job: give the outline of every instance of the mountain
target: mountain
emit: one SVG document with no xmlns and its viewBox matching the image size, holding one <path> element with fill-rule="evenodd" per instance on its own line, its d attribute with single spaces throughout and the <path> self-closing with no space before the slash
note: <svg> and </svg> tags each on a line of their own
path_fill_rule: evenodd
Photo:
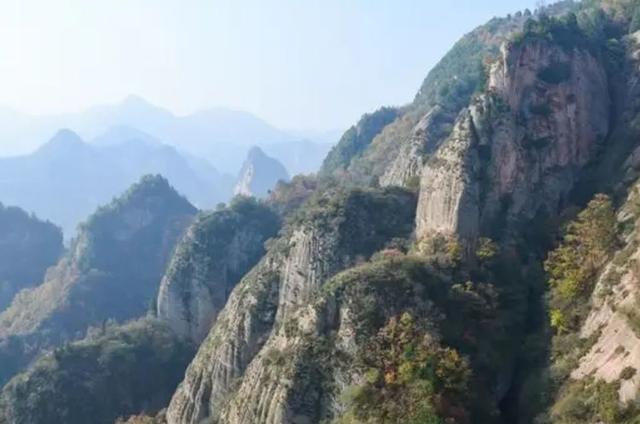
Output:
<svg viewBox="0 0 640 424">
<path fill-rule="evenodd" d="M 166 180 L 159 176 L 146 176 L 122 195 L 107 205 L 100 208 L 83 223 L 67 254 L 48 271 L 42 284 L 30 290 L 23 290 L 0 316 L 0 358 L 3 364 L 0 381 L 5 381 L 26 364 L 41 351 L 84 336 L 89 327 L 103 325 L 108 319 L 120 322 L 146 315 L 157 293 L 158 285 L 175 244 L 195 213 L 195 208 L 172 188 Z"/>
<path fill-rule="evenodd" d="M 252 198 L 236 197 L 227 208 L 213 212 L 201 214 L 189 228 L 177 247 L 160 284 L 157 306 L 157 315 L 160 320 L 166 321 L 176 334 L 191 340 L 196 344 L 201 343 L 218 313 L 224 306 L 230 293 L 238 282 L 257 262 L 264 254 L 264 242 L 275 235 L 280 227 L 278 216 L 267 207 Z"/>
<path fill-rule="evenodd" d="M 159 145 L 163 143 L 156 138 L 138 129 L 124 125 L 119 125 L 117 126 L 109 127 L 106 131 L 91 140 L 91 144 L 102 146 L 112 146 L 122 144 L 128 142 L 135 142 L 153 145 Z"/>
<path fill-rule="evenodd" d="M 347 131 L 325 160 L 321 174 L 277 182 L 264 202 L 239 197 L 232 206 L 200 216 L 185 234 L 164 275 L 156 303 L 160 321 L 186 341 L 201 342 L 165 410 L 137 408 L 129 423 L 195 424 L 200 423 L 336 423 L 631 424 L 639 421 L 638 394 L 640 387 L 640 269 L 640 3 L 629 0 L 602 0 L 576 3 L 568 1 L 492 20 L 464 36 L 428 74 L 411 104 L 367 114 Z M 76 369 L 70 365 L 53 379 L 46 364 L 30 368 L 3 389 L 0 404 L 14 422 L 47 421 L 40 409 L 28 410 L 31 391 Z M 87 396 L 75 405 L 94 409 L 103 399 Z M 70 382 L 61 392 L 79 393 L 84 380 Z M 28 319 L 46 308 L 16 307 Z M 21 340 L 6 338 L 5 348 L 17 349 Z M 67 410 L 68 401 L 41 407 Z M 4 356 L 0 363 L 13 367 L 14 356 Z M 138 364 L 122 362 L 135 376 Z M 45 378 L 34 378 L 43 367 Z"/>
<path fill-rule="evenodd" d="M 26 154 L 37 148 L 43 139 L 61 128 L 68 128 L 77 133 L 84 139 L 104 143 L 106 140 L 103 134 L 119 127 L 121 137 L 123 128 L 146 134 L 181 151 L 206 159 L 222 172 L 235 174 L 239 168 L 248 148 L 253 145 L 265 146 L 285 142 L 292 142 L 301 138 L 275 128 L 250 113 L 222 108 L 213 108 L 199 111 L 186 115 L 176 115 L 165 109 L 156 106 L 137 96 L 129 96 L 119 103 L 93 107 L 81 112 L 68 114 L 47 116 L 35 116 L 23 114 L 9 109 L 0 109 L 0 137 L 6 142 L 3 146 L 3 154 Z M 315 155 L 317 151 L 311 150 L 307 156 Z M 323 141 L 327 137 L 323 134 L 319 134 Z M 317 162 L 321 157 L 314 156 Z"/>
<path fill-rule="evenodd" d="M 33 215 L 29 215 L 20 208 L 4 206 L 0 202 L 0 311 L 4 310 L 11 302 L 16 293 L 25 288 L 33 287 L 41 282 L 47 269 L 56 263 L 63 252 L 62 233 L 60 229 L 49 222 L 43 222 Z"/>
<path fill-rule="evenodd" d="M 303 308 L 311 301 L 326 279 L 368 257 L 374 252 L 385 247 L 391 240 L 408 235 L 412 227 L 414 209 L 406 206 L 415 202 L 415 196 L 400 189 L 387 189 L 382 191 L 337 189 L 323 193 L 317 193 L 281 233 L 280 237 L 271 243 L 265 256 L 238 284 L 232 292 L 224 309 L 220 313 L 186 373 L 185 379 L 174 396 L 167 412 L 168 422 L 197 422 L 218 417 L 219 407 L 236 392 L 233 382 L 241 384 L 251 362 L 271 353 L 265 344 L 281 329 L 293 318 L 298 308 Z M 275 368 L 288 359 L 285 355 L 276 356 L 270 356 Z M 260 378 L 252 378 L 251 383 L 259 384 Z"/>
<path fill-rule="evenodd" d="M 140 131 L 119 127 L 110 129 L 93 144 L 84 143 L 78 135 L 69 130 L 59 130 L 52 139 L 30 155 L 7 158 L 0 158 L 0 199 L 7 203 L 22 207 L 61 225 L 67 238 L 75 234 L 77 224 L 101 204 L 106 203 L 139 179 L 142 175 L 159 173 L 168 179 L 199 208 L 212 208 L 216 203 L 225 201 L 231 196 L 231 178 L 219 173 L 205 161 L 182 155 L 174 148 L 163 144 L 152 137 Z"/>
<path fill-rule="evenodd" d="M 638 23 L 640 5 L 634 2 L 610 1 L 560 4 L 495 20 L 463 37 L 427 77 L 413 103 L 393 110 L 381 109 L 350 129 L 326 160 L 313 196 L 291 215 L 289 224 L 261 261 L 237 285 L 197 353 L 164 416 L 168 423 L 341 422 L 623 423 L 637 420 L 637 296 L 636 254 L 638 154 Z M 352 203 L 329 195 L 340 181 L 348 186 L 379 186 L 374 193 L 402 186 L 418 193 L 414 219 L 399 211 L 414 211 L 411 198 L 389 197 L 379 203 L 360 197 Z M 413 220 L 403 232 L 403 219 Z"/>
<path fill-rule="evenodd" d="M 269 191 L 273 189 L 278 181 L 289 181 L 289 176 L 283 165 L 277 160 L 268 156 L 258 147 L 254 146 L 249 151 L 238 176 L 234 190 L 234 195 L 265 197 Z"/>
</svg>

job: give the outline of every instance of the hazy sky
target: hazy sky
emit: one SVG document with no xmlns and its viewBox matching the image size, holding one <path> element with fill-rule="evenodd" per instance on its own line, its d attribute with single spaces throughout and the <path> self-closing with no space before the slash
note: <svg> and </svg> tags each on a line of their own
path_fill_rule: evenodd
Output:
<svg viewBox="0 0 640 424">
<path fill-rule="evenodd" d="M 411 100 L 427 72 L 460 36 L 494 16 L 534 6 L 535 0 L 157 0 L 1 0 L 0 5 L 0 104 L 33 113 L 76 111 L 94 104 L 117 101 L 131 93 L 138 94 L 152 102 L 181 114 L 212 106 L 223 106 L 250 111 L 281 128 L 331 129 L 349 126 L 363 113 L 384 105 L 402 104 Z"/>
</svg>

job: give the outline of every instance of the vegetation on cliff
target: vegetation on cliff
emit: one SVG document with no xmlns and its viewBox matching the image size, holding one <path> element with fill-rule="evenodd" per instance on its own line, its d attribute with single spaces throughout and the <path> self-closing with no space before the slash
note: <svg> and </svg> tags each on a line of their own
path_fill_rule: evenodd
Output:
<svg viewBox="0 0 640 424">
<path fill-rule="evenodd" d="M 122 196 L 100 209 L 87 220 L 69 251 L 47 275 L 45 281 L 38 287 L 22 291 L 5 311 L 0 314 L 0 356 L 4 361 L 0 376 L 3 382 L 42 351 L 68 341 L 84 337 L 88 328 L 112 319 L 121 322 L 146 315 L 152 308 L 166 263 L 180 235 L 195 213 L 195 209 L 160 176 L 144 178 Z"/>
<path fill-rule="evenodd" d="M 27 371 L 14 377 L 6 386 L 0 395 L 0 424 L 38 424 L 59 423 L 74 424 L 97 423 L 112 424 L 117 418 L 144 411 L 151 413 L 158 411 L 166 405 L 180 380 L 193 352 L 193 348 L 178 340 L 166 326 L 152 319 L 144 319 L 121 326 L 106 326 L 92 329 L 90 336 L 83 340 L 63 345 L 37 360 Z"/>
<path fill-rule="evenodd" d="M 33 215 L 29 215 L 24 211 L 16 207 L 5 206 L 0 202 L 0 311 L 9 305 L 16 293 L 22 289 L 31 287 L 40 284 L 44 277 L 45 271 L 57 261 L 63 251 L 62 236 L 61 230 L 52 223 L 41 221 Z"/>
</svg>

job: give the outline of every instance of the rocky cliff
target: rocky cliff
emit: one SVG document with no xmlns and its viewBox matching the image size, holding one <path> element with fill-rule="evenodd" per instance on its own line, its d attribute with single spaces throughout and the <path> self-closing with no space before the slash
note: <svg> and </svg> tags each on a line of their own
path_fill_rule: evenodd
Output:
<svg viewBox="0 0 640 424">
<path fill-rule="evenodd" d="M 277 160 L 268 156 L 258 147 L 253 147 L 249 151 L 238 176 L 236 184 L 233 191 L 234 195 L 253 196 L 263 198 L 273 189 L 278 181 L 289 181 L 289 176 L 284 166 Z"/>
<path fill-rule="evenodd" d="M 329 277 L 347 267 L 365 259 L 395 237 L 406 237 L 410 232 L 413 213 L 411 194 L 397 190 L 379 192 L 339 190 L 333 193 L 322 193 L 310 201 L 288 226 L 282 236 L 271 244 L 265 257 L 236 287 L 186 373 L 185 379 L 174 396 L 167 413 L 169 423 L 195 423 L 207 418 L 218 416 L 221 400 L 227 397 L 256 355 L 260 352 L 271 333 L 299 307 L 309 302 Z"/>
<path fill-rule="evenodd" d="M 264 253 L 264 244 L 266 240 L 276 235 L 279 225 L 279 218 L 268 208 L 249 198 L 235 198 L 228 208 L 219 211 L 203 214 L 191 225 L 178 245 L 160 285 L 157 307 L 157 314 L 160 319 L 167 322 L 177 334 L 199 344 L 207 334 L 211 324 L 225 304 L 231 292 L 240 279 L 257 263 Z"/>
<path fill-rule="evenodd" d="M 498 324 L 496 299 L 489 286 L 478 284 L 456 285 L 444 274 L 436 270 L 423 258 L 400 255 L 392 258 L 381 258 L 339 274 L 330 281 L 317 299 L 300 309 L 276 330 L 248 368 L 238 388 L 226 402 L 221 414 L 221 421 L 231 423 L 265 422 L 270 423 L 359 422 L 386 416 L 393 422 L 401 422 L 400 416 L 410 417 L 416 395 L 424 405 L 422 419 L 436 416 L 429 405 L 431 396 L 439 396 L 438 412 L 449 419 L 465 419 L 463 410 L 479 399 L 472 400 L 461 393 L 481 382 L 491 388 L 489 381 L 472 381 L 467 372 L 468 364 L 461 353 L 484 352 L 481 343 L 495 343 L 505 336 Z M 433 389 L 436 394 L 428 390 L 390 399 L 403 383 L 400 373 L 407 372 L 408 363 L 396 364 L 387 350 L 394 348 L 390 340 L 399 336 L 417 352 L 424 347 L 436 367 L 444 366 L 441 355 L 447 356 L 451 366 L 458 367 L 459 387 L 444 390 L 444 381 L 436 382 Z M 465 339 L 465 333 L 484 329 L 493 329 L 485 341 Z M 383 378 L 397 386 L 377 392 Z M 485 413 L 492 415 L 495 405 L 485 398 Z M 407 332 L 400 336 L 398 324 L 407 326 Z M 468 321 L 474 315 L 483 318 L 473 322 Z M 459 346 L 460 351 L 447 347 L 453 344 Z M 395 405 L 386 410 L 385 403 Z"/>
<path fill-rule="evenodd" d="M 533 37 L 526 37 L 522 40 L 504 45 L 499 59 L 490 68 L 487 92 L 475 98 L 471 105 L 459 116 L 451 135 L 428 161 L 422 174 L 417 216 L 417 236 L 421 238 L 440 232 L 474 238 L 482 232 L 490 233 L 492 228 L 518 220 L 522 222 L 531 219 L 538 213 L 555 214 L 567 203 L 567 197 L 581 175 L 580 171 L 593 159 L 608 133 L 610 100 L 607 77 L 604 66 L 587 50 L 575 45 L 568 48 Z"/>
<path fill-rule="evenodd" d="M 637 175 L 632 142 L 637 105 L 632 99 L 635 91 L 634 36 L 622 40 L 628 50 L 623 52 L 611 42 L 601 45 L 572 14 L 560 20 L 542 15 L 536 22 L 513 22 L 514 31 L 524 30 L 506 42 L 504 30 L 490 40 L 504 42 L 499 50 L 488 56 L 484 86 L 456 111 L 454 103 L 406 113 L 378 132 L 366 148 L 345 167 L 353 175 L 378 176 L 381 185 L 410 184 L 411 180 L 420 175 L 416 225 L 417 250 L 427 262 L 443 263 L 432 254 L 445 251 L 469 267 L 468 276 L 447 269 L 434 273 L 455 287 L 482 291 L 482 295 L 466 293 L 477 300 L 495 289 L 497 298 L 490 328 L 509 328 L 511 348 L 501 344 L 499 334 L 484 347 L 473 346 L 481 329 L 469 329 L 458 339 L 435 316 L 444 316 L 456 327 L 446 310 L 451 306 L 436 293 L 429 292 L 424 300 L 438 311 L 432 316 L 426 311 L 417 312 L 428 321 L 431 351 L 454 350 L 467 360 L 473 376 L 467 382 L 471 398 L 452 393 L 424 394 L 424 398 L 434 397 L 428 409 L 441 418 L 456 421 L 494 422 L 499 416 L 510 422 L 529 422 L 531 410 L 544 410 L 532 391 L 554 393 L 554 383 L 531 385 L 536 378 L 524 371 L 536 355 L 544 355 L 545 349 L 539 345 L 527 352 L 519 350 L 517 339 L 525 343 L 541 343 L 547 330 L 541 307 L 540 266 L 558 218 L 600 186 L 613 187 L 619 194 Z M 223 422 L 339 422 L 366 421 L 367 410 L 386 414 L 401 413 L 384 408 L 403 401 L 383 398 L 403 383 L 378 380 L 363 370 L 370 344 L 355 340 L 367 318 L 356 314 L 348 301 L 345 305 L 321 289 L 309 298 L 303 290 L 291 305 L 282 302 L 268 313 L 276 315 L 274 329 L 251 361 L 245 361 L 242 376 L 210 410 Z M 582 354 L 569 374 L 572 381 L 598 381 L 596 394 L 614 387 L 618 394 L 611 407 L 618 414 L 631 414 L 615 404 L 635 398 L 637 386 L 634 362 L 635 337 L 633 326 L 632 278 L 611 265 L 605 265 L 595 292 L 606 293 L 602 300 L 594 300 L 580 332 Z M 378 273 L 390 272 L 394 265 L 383 262 L 366 267 L 371 274 L 358 274 L 366 288 L 360 295 L 372 294 Z M 566 392 L 561 392 L 556 400 L 546 404 L 560 423 L 566 421 Z M 369 337 L 383 330 L 382 324 L 403 313 L 402 307 L 378 319 Z M 397 134 L 410 134 L 392 155 L 384 139 L 398 140 Z M 315 240 L 298 231 L 301 253 L 313 248 Z M 378 310 L 395 305 L 392 290 L 385 292 Z M 495 250 L 502 251 L 492 265 L 481 265 Z M 426 238 L 435 243 L 426 258 L 422 243 Z M 631 246 L 613 257 L 624 256 L 633 257 Z M 527 225 L 548 232 L 540 238 Z M 613 16 L 621 10 L 617 4 L 607 11 Z M 481 285 L 487 280 L 496 283 L 493 290 Z M 622 283 L 612 291 L 611 284 L 620 277 Z M 469 285 L 458 285 L 460 278 L 469 278 Z M 169 422 L 192 422 L 175 416 Z M 579 19 L 587 19 L 594 10 L 587 10 Z M 372 160 L 383 152 L 387 161 Z M 602 422 L 615 422 L 600 413 Z M 543 369 L 537 377 L 556 371 Z M 592 393 L 586 382 L 582 392 Z M 485 387 L 483 395 L 472 387 Z M 568 392 L 576 388 L 568 382 Z M 385 394 L 375 394 L 381 386 Z"/>
</svg>

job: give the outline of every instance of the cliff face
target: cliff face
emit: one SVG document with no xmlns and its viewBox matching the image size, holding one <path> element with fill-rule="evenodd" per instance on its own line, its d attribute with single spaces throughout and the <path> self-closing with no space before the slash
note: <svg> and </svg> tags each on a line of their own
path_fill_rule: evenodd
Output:
<svg viewBox="0 0 640 424">
<path fill-rule="evenodd" d="M 496 300 L 489 287 L 481 284 L 453 284 L 447 275 L 432 268 L 423 258 L 401 255 L 394 258 L 381 259 L 350 269 L 332 278 L 316 300 L 299 309 L 276 329 L 260 352 L 248 367 L 239 386 L 227 400 L 221 414 L 221 421 L 227 423 L 278 423 L 359 422 L 368 416 L 376 420 L 383 414 L 385 401 L 394 404 L 388 412 L 392 422 L 401 417 L 411 417 L 411 409 L 392 413 L 393 407 L 402 410 L 404 403 L 403 399 L 384 399 L 399 387 L 376 392 L 383 378 L 389 383 L 395 379 L 396 373 L 408 372 L 408 366 L 397 368 L 390 350 L 397 347 L 388 338 L 401 337 L 416 352 L 423 347 L 434 356 L 430 358 L 437 369 L 438 355 L 445 352 L 458 368 L 460 381 L 457 389 L 436 394 L 426 392 L 418 394 L 419 402 L 427 402 L 434 394 L 439 400 L 439 413 L 450 419 L 464 421 L 466 412 L 460 413 L 462 408 L 470 409 L 470 405 L 457 390 L 470 391 L 475 384 L 482 384 L 488 394 L 493 390 L 495 381 L 485 380 L 478 374 L 475 381 L 466 374 L 467 362 L 456 359 L 464 352 L 474 361 L 488 353 L 482 343 L 493 344 L 505 338 L 498 313 Z M 494 399 L 478 396 L 486 412 L 493 415 Z M 490 330 L 482 341 L 470 338 L 470 332 Z M 413 328 L 400 336 L 401 329 L 392 325 L 398 320 Z M 483 319 L 469 321 L 473 314 Z M 438 383 L 434 383 L 433 391 L 439 392 Z M 423 328 L 424 332 L 414 332 L 418 327 Z M 459 350 L 451 349 L 450 345 L 457 345 Z M 411 391 L 404 395 L 411 399 Z"/>
<path fill-rule="evenodd" d="M 160 285 L 157 306 L 158 318 L 167 322 L 176 333 L 198 344 L 205 338 L 213 321 L 224 306 L 231 292 L 240 279 L 257 263 L 264 253 L 264 242 L 275 235 L 279 227 L 279 220 L 276 215 L 264 206 L 251 199 L 238 198 L 227 209 L 200 216 L 189 228 L 178 245 Z"/>
<path fill-rule="evenodd" d="M 366 258 L 394 237 L 405 237 L 410 233 L 413 208 L 404 207 L 412 202 L 412 195 L 403 191 L 362 192 L 340 192 L 331 194 L 325 193 L 302 209 L 306 211 L 289 225 L 283 236 L 273 242 L 264 258 L 236 287 L 189 368 L 183 382 L 174 396 L 167 412 L 167 420 L 171 423 L 196 423 L 208 417 L 219 416 L 222 400 L 228 396 L 234 384 L 242 378 L 247 367 L 259 352 L 274 330 L 310 298 L 333 274 Z"/>
<path fill-rule="evenodd" d="M 636 373 L 625 379 L 619 379 L 625 368 L 636 369 L 640 366 L 640 329 L 637 325 L 637 307 L 640 303 L 637 288 L 640 283 L 637 266 L 640 256 L 638 210 L 637 206 L 640 199 L 640 187 L 636 184 L 618 213 L 617 217 L 620 224 L 633 229 L 624 236 L 622 244 L 609 261 L 604 266 L 591 295 L 590 310 L 579 332 L 579 338 L 591 341 L 590 346 L 579 359 L 576 367 L 571 370 L 571 378 L 575 380 L 594 378 L 610 383 L 619 381 L 618 396 L 623 403 L 634 400 L 640 386 L 640 377 Z"/>
<path fill-rule="evenodd" d="M 640 259 L 639 218 L 640 187 L 637 182 L 640 172 L 638 157 L 639 148 L 635 146 L 639 129 L 636 124 L 640 111 L 638 100 L 640 55 L 640 33 L 636 32 L 626 39 L 626 46 L 629 59 L 618 85 L 618 101 L 616 107 L 619 114 L 618 122 L 610 138 L 623 146 L 608 157 L 603 167 L 607 182 L 618 181 L 614 188 L 623 188 L 624 198 L 617 212 L 617 224 L 622 230 L 619 243 L 607 262 L 601 266 L 597 280 L 590 295 L 589 307 L 577 335 L 586 344 L 568 370 L 572 381 L 587 381 L 592 378 L 616 385 L 615 389 L 621 402 L 626 403 L 634 400 L 640 387 L 640 378 L 635 370 L 640 369 L 640 334 L 636 310 L 639 304 L 638 287 L 640 280 L 637 264 Z M 633 182 L 628 190 L 623 187 Z M 623 376 L 626 368 L 628 376 Z M 556 410 L 561 402 L 556 402 Z"/>
<path fill-rule="evenodd" d="M 175 244 L 195 212 L 195 208 L 173 190 L 162 177 L 145 177 L 125 194 L 107 206 L 100 209 L 88 219 L 67 255 L 53 268 L 49 270 L 41 286 L 21 292 L 0 316 L 0 341 L 13 340 L 10 344 L 0 343 L 4 348 L 21 340 L 25 342 L 24 349 L 19 355 L 24 364 L 42 349 L 67 341 L 83 337 L 88 327 L 98 325 L 109 319 L 121 321 L 145 315 L 157 291 L 157 286 Z M 17 370 L 3 369 L 3 379 Z M 0 348 L 0 356 L 13 354 Z"/>
<path fill-rule="evenodd" d="M 609 128 L 609 91 L 605 68 L 587 51 L 579 48 L 567 49 L 543 40 L 525 39 L 518 43 L 512 43 L 503 48 L 500 59 L 491 67 L 487 93 L 480 96 L 459 116 L 451 135 L 428 161 L 423 171 L 417 217 L 417 238 L 427 237 L 437 232 L 473 238 L 493 227 L 516 220 L 525 221 L 541 211 L 554 215 L 566 202 L 567 196 L 580 176 L 581 169 L 593 159 Z"/>
</svg>

